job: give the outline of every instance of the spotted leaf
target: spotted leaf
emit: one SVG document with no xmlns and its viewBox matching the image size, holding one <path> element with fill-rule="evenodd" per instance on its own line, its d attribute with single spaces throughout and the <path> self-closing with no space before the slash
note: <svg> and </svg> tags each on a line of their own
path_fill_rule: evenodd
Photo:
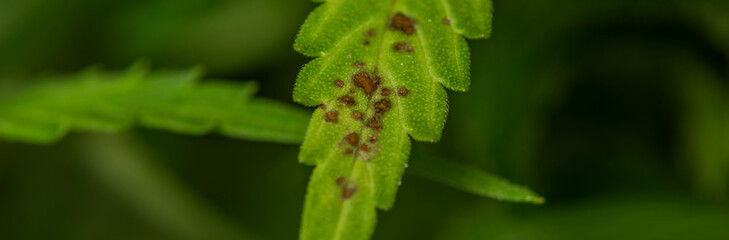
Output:
<svg viewBox="0 0 729 240">
<path fill-rule="evenodd" d="M 312 12 L 302 27 L 293 47 L 302 54 L 316 58 L 303 67 L 297 79 L 293 96 L 295 101 L 308 106 L 317 106 L 309 125 L 299 158 L 302 163 L 316 165 L 309 183 L 300 235 L 300 239 L 368 239 L 373 232 L 376 220 L 376 208 L 388 209 L 393 206 L 396 193 L 410 153 L 410 137 L 420 141 L 439 141 L 448 111 L 446 89 L 465 91 L 469 88 L 469 50 L 465 38 L 484 38 L 490 35 L 491 1 L 484 0 L 327 0 Z"/>
</svg>

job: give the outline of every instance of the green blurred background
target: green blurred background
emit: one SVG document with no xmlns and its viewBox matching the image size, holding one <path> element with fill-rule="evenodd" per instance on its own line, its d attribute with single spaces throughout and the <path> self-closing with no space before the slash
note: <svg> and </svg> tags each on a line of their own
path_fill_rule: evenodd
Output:
<svg viewBox="0 0 729 240">
<path fill-rule="evenodd" d="M 443 138 L 438 144 L 414 143 L 414 149 L 479 168 L 533 188 L 548 200 L 543 206 L 502 203 L 455 190 L 416 176 L 405 175 L 394 210 L 380 213 L 375 239 L 729 239 L 729 1 L 610 0 L 605 1 L 553 0 L 495 0 L 493 35 L 489 40 L 470 41 L 472 52 L 472 87 L 468 93 L 450 92 L 450 110 Z M 306 186 L 311 168 L 296 162 L 298 146 L 235 140 L 216 135 L 193 137 L 146 129 L 113 135 L 77 132 L 50 147 L 0 142 L 0 239 L 296 239 Z M 316 4 L 301 0 L 162 0 L 158 1 L 36 0 L 0 0 L 0 94 L 44 76 L 74 73 L 92 65 L 121 70 L 140 59 L 150 60 L 156 68 L 187 68 L 198 64 L 205 67 L 210 78 L 259 81 L 261 96 L 289 102 L 297 72 L 309 59 L 294 52 L 291 46 L 299 27 Z"/>
</svg>

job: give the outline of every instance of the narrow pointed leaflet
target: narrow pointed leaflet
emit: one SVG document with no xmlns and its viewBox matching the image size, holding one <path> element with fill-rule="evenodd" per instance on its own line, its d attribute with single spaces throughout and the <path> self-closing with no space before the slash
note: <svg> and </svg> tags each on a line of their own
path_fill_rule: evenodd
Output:
<svg viewBox="0 0 729 240">
<path fill-rule="evenodd" d="M 439 140 L 447 113 L 447 96 L 443 87 L 458 91 L 466 91 L 469 86 L 469 49 L 463 36 L 471 38 L 483 38 L 490 34 L 491 2 L 486 0 L 328 0 L 312 12 L 301 29 L 294 46 L 297 51 L 315 58 L 300 71 L 294 91 L 294 100 L 308 106 L 317 106 L 309 125 L 299 158 L 302 163 L 316 165 L 310 180 L 304 209 L 300 239 L 368 239 L 372 234 L 376 220 L 376 208 L 385 209 L 391 208 L 410 153 L 410 136 L 417 140 L 434 142 Z"/>
</svg>

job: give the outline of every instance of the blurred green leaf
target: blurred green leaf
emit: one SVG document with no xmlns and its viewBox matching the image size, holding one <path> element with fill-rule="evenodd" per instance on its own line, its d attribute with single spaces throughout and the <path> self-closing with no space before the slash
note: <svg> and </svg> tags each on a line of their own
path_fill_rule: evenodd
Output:
<svg viewBox="0 0 729 240">
<path fill-rule="evenodd" d="M 683 136 L 683 152 L 686 164 L 690 167 L 693 183 L 700 194 L 715 199 L 724 199 L 729 188 L 729 112 L 727 92 L 722 86 L 722 78 L 699 61 L 686 61 L 691 58 L 682 61 L 674 68 L 680 84 L 678 97 L 681 97 L 681 115 L 682 121 L 681 128 Z"/>
<path fill-rule="evenodd" d="M 458 220 L 449 222 L 444 236 L 437 239 L 472 240 L 488 239 L 495 240 L 581 240 L 586 239 L 603 240 L 626 239 L 659 240 L 680 240 L 689 239 L 702 240 L 725 239 L 729 238 L 729 230 L 725 227 L 729 222 L 729 216 L 726 206 L 717 206 L 689 201 L 668 196 L 639 196 L 618 195 L 598 200 L 575 202 L 548 210 L 542 208 L 524 213 L 496 210 L 484 207 L 469 208 L 467 212 L 463 212 Z"/>
<path fill-rule="evenodd" d="M 305 2 L 294 0 L 243 1 L 235 0 L 164 0 L 155 2 L 141 1 L 125 1 L 122 6 L 115 9 L 107 24 L 111 29 L 109 42 L 115 47 L 108 49 L 116 62 L 126 62 L 141 56 L 151 58 L 158 62 L 173 63 L 177 65 L 204 63 L 207 69 L 218 74 L 232 74 L 245 70 L 252 70 L 264 64 L 279 60 L 280 54 L 290 49 L 280 47 L 287 46 L 301 19 L 306 13 Z"/>
<path fill-rule="evenodd" d="M 544 203 L 544 198 L 538 195 L 531 190 L 525 187 L 513 184 L 505 180 L 472 167 L 468 167 L 440 159 L 431 155 L 415 151 L 413 155 L 409 170 L 412 173 L 452 187 L 484 197 L 488 197 L 503 201 L 539 204 Z"/>
<path fill-rule="evenodd" d="M 209 206 L 205 202 L 192 192 L 171 173 L 151 160 L 146 153 L 136 146 L 125 136 L 111 136 L 99 134 L 85 136 L 86 143 L 79 151 L 83 154 L 81 160 L 106 186 L 135 209 L 141 215 L 154 224 L 165 230 L 176 239 L 197 240 L 216 239 L 220 240 L 229 239 L 234 240 L 253 239 L 252 235 L 245 232 Z"/>
<path fill-rule="evenodd" d="M 50 80 L 0 99 L 0 138 L 7 140 L 43 144 L 53 143 L 61 138 L 70 130 L 112 132 L 125 130 L 137 123 L 144 126 L 186 134 L 200 135 L 216 131 L 244 139 L 289 143 L 300 143 L 304 130 L 303 125 L 308 116 L 301 110 L 278 103 L 272 100 L 251 100 L 258 86 L 254 83 L 240 83 L 229 81 L 199 81 L 200 69 L 148 72 L 143 66 L 136 66 L 124 73 L 106 73 L 93 70 L 77 75 Z"/>
<path fill-rule="evenodd" d="M 245 111 L 236 112 L 232 112 L 229 121 L 224 121 L 221 126 L 220 132 L 224 135 L 235 138 L 240 138 L 253 140 L 268 141 L 299 144 L 303 139 L 307 124 L 310 117 L 302 112 L 298 107 L 276 101 L 265 99 L 254 99 L 243 107 Z"/>
</svg>

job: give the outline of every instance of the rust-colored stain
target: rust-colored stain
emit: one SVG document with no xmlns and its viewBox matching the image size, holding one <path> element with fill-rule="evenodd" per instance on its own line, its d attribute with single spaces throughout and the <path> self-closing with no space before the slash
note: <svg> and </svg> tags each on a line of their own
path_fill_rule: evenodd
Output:
<svg viewBox="0 0 729 240">
<path fill-rule="evenodd" d="M 366 152 L 370 152 L 371 150 L 371 149 L 367 144 L 363 144 L 360 146 L 360 150 Z"/>
<path fill-rule="evenodd" d="M 396 43 L 393 45 L 393 49 L 397 52 L 401 52 L 406 51 L 409 53 L 411 53 L 415 50 L 414 49 L 410 44 L 409 42 L 402 42 L 400 43 Z"/>
<path fill-rule="evenodd" d="M 359 143 L 359 139 L 360 139 L 358 134 L 356 133 L 349 133 L 345 138 L 345 139 L 350 145 L 355 146 Z"/>
<path fill-rule="evenodd" d="M 368 97 L 371 97 L 378 88 L 381 80 L 379 76 L 375 75 L 375 76 L 370 77 L 370 75 L 363 71 L 356 73 L 353 77 L 352 75 L 352 80 L 355 86 L 361 88 Z"/>
<path fill-rule="evenodd" d="M 330 111 L 325 113 L 324 118 L 326 122 L 335 123 L 339 122 L 338 121 L 338 116 L 339 112 L 337 111 Z"/>
<path fill-rule="evenodd" d="M 398 90 L 398 94 L 402 96 L 407 96 L 409 95 L 409 91 L 405 88 L 404 87 L 400 87 Z"/>
<path fill-rule="evenodd" d="M 399 30 L 406 34 L 406 35 L 410 35 L 414 33 L 415 29 L 414 27 L 415 25 L 415 20 L 409 17 L 408 17 L 401 13 L 398 13 L 392 18 L 390 26 L 392 29 Z"/>
<path fill-rule="evenodd" d="M 346 180 L 343 176 L 339 176 L 335 181 L 338 186 L 342 186 L 340 185 L 344 184 L 345 180 Z"/>
<path fill-rule="evenodd" d="M 340 88 L 344 87 L 344 81 L 340 80 L 335 80 L 334 82 L 335 86 L 339 87 Z"/>
<path fill-rule="evenodd" d="M 368 140 L 368 142 L 372 143 L 376 143 L 376 142 L 378 138 L 379 137 L 375 134 L 374 134 L 370 135 L 370 136 Z"/>
<path fill-rule="evenodd" d="M 365 65 L 363 62 L 357 61 L 353 63 L 354 67 L 359 68 L 363 68 Z"/>
<path fill-rule="evenodd" d="M 385 99 L 382 99 L 374 103 L 374 107 L 377 113 L 383 113 L 390 109 L 391 107 L 391 103 L 389 100 Z"/>
<path fill-rule="evenodd" d="M 372 117 L 367 121 L 366 126 L 370 128 L 375 130 L 380 131 L 382 130 L 382 125 L 379 118 L 377 117 Z"/>
<path fill-rule="evenodd" d="M 351 107 L 356 105 L 355 99 L 352 97 L 348 95 L 343 95 L 345 96 L 338 97 L 337 100 L 341 103 L 346 103 L 347 106 Z"/>
<path fill-rule="evenodd" d="M 373 37 L 376 36 L 376 30 L 374 29 L 369 29 L 369 30 L 365 32 L 365 35 L 369 37 Z"/>
<path fill-rule="evenodd" d="M 346 200 L 352 197 L 356 192 L 358 188 L 356 187 L 358 186 L 353 186 L 355 187 L 345 187 L 342 192 L 342 199 L 345 200 Z"/>
<path fill-rule="evenodd" d="M 353 118 L 357 120 L 361 120 L 363 119 L 363 115 L 362 113 L 358 111 L 354 111 L 353 114 Z"/>
</svg>

